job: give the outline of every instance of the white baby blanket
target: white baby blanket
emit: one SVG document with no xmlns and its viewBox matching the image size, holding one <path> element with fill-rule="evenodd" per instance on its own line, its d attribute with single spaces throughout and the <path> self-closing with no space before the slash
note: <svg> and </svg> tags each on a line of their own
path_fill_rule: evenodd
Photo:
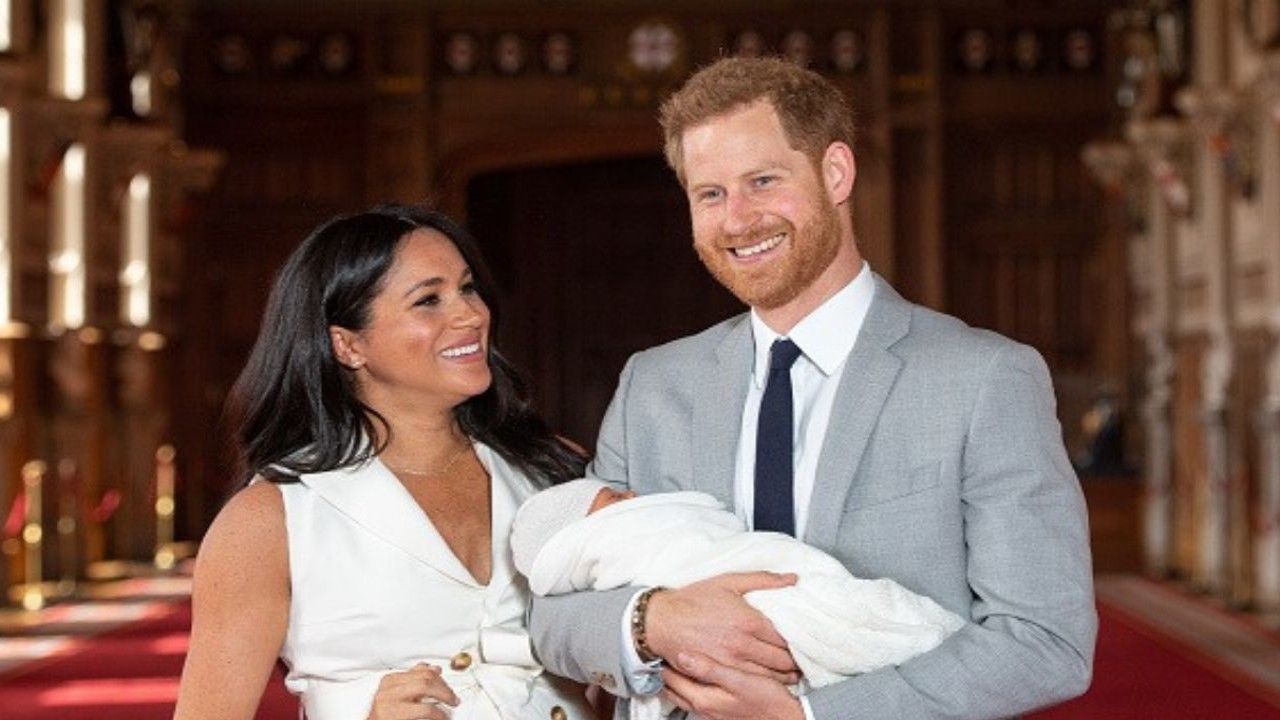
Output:
<svg viewBox="0 0 1280 720">
<path fill-rule="evenodd" d="M 785 534 L 746 531 L 743 522 L 708 494 L 697 492 L 653 494 L 620 502 L 574 522 L 555 534 L 537 555 L 529 574 L 531 591 L 544 596 L 584 590 L 603 590 L 629 585 L 679 587 L 723 573 L 755 570 L 798 574 L 795 586 L 749 593 L 744 598 L 767 617 L 786 640 L 810 687 L 824 686 L 851 675 L 897 664 L 933 648 L 965 623 L 960 617 L 889 579 L 858 579 L 834 558 Z"/>
</svg>

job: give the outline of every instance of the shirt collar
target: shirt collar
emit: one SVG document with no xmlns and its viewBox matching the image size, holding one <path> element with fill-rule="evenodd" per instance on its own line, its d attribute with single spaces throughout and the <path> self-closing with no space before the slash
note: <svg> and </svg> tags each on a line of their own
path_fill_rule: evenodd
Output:
<svg viewBox="0 0 1280 720">
<path fill-rule="evenodd" d="M 829 376 L 836 372 L 851 352 L 869 309 L 875 290 L 875 285 L 869 265 L 864 261 L 862 267 L 853 280 L 799 322 L 786 337 L 795 342 L 802 352 L 824 375 Z M 768 327 L 753 307 L 750 316 L 755 346 L 755 357 L 753 382 L 762 389 L 767 378 L 771 345 L 781 336 Z"/>
</svg>

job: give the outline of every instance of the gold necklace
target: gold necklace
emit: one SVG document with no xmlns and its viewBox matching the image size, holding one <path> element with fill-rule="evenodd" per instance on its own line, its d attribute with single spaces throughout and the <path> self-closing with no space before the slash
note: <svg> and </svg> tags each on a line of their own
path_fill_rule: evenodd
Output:
<svg viewBox="0 0 1280 720">
<path fill-rule="evenodd" d="M 382 459 L 383 464 L 395 474 L 402 474 L 423 477 L 434 477 L 444 475 L 462 458 L 472 449 L 469 443 L 456 452 L 448 462 L 441 468 L 434 470 L 421 470 L 397 467 Z"/>
</svg>

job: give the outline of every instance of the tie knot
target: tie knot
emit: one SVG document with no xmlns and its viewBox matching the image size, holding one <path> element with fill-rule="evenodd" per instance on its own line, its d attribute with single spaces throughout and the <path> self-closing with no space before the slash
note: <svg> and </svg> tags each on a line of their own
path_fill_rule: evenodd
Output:
<svg viewBox="0 0 1280 720">
<path fill-rule="evenodd" d="M 796 344 L 788 339 L 777 339 L 771 347 L 770 373 L 789 370 L 802 353 Z"/>
</svg>

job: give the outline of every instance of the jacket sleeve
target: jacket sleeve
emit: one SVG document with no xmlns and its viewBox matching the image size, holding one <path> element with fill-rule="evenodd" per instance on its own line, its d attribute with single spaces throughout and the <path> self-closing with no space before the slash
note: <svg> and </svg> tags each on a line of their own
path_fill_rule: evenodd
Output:
<svg viewBox="0 0 1280 720">
<path fill-rule="evenodd" d="M 967 579 L 973 595 L 969 623 L 935 649 L 898 666 L 881 669 L 812 691 L 808 698 L 816 720 L 834 720 L 847 717 L 861 720 L 1006 718 L 1082 694 L 1089 686 L 1097 628 L 1086 511 L 1079 483 L 1065 455 L 1048 370 L 1035 350 L 1010 343 L 993 353 L 974 403 L 962 457 L 961 498 L 967 556 Z"/>
</svg>

